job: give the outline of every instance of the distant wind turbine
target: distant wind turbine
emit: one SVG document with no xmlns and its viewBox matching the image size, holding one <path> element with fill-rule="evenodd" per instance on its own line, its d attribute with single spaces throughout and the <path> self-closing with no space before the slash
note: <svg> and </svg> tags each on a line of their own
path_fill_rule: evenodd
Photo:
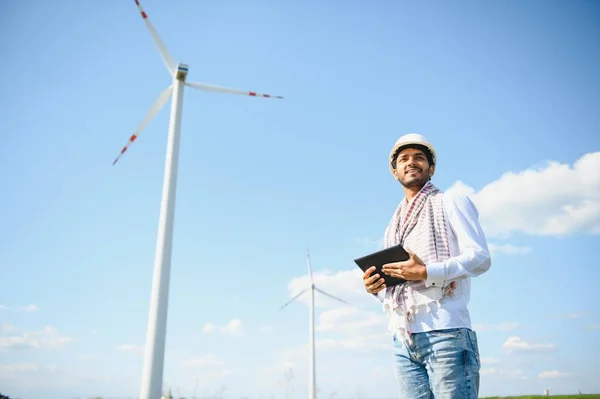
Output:
<svg viewBox="0 0 600 399">
<path fill-rule="evenodd" d="M 315 358 L 315 336 L 314 325 L 315 319 L 314 315 L 315 297 L 315 290 L 324 295 L 343 303 L 347 304 L 349 303 L 328 293 L 316 287 L 314 283 L 309 252 L 307 248 L 307 261 L 310 283 L 310 287 L 303 290 L 282 306 L 279 310 L 281 310 L 294 301 L 307 291 L 310 290 L 309 325 L 309 363 L 308 384 L 309 388 L 308 393 L 308 399 L 316 399 L 316 381 Z"/>
<path fill-rule="evenodd" d="M 162 108 L 169 98 L 172 98 L 163 186 L 151 297 L 141 391 L 139 399 L 159 399 L 161 394 L 164 363 L 165 341 L 168 303 L 173 227 L 176 191 L 181 123 L 184 86 L 204 91 L 280 99 L 283 97 L 216 86 L 203 83 L 187 82 L 188 66 L 180 63 L 176 64 L 138 1 L 134 0 L 158 49 L 173 83 L 160 94 L 145 118 L 123 148 L 113 163 L 115 164 L 137 138 L 141 132 Z"/>
</svg>

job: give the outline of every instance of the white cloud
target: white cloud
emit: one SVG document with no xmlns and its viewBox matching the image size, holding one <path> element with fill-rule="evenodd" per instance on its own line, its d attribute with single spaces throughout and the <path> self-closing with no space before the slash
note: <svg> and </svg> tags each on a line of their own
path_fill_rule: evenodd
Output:
<svg viewBox="0 0 600 399">
<path fill-rule="evenodd" d="M 509 323 L 487 324 L 476 324 L 473 326 L 474 330 L 479 331 L 477 332 L 486 331 L 509 331 L 517 329 L 519 327 L 518 323 L 512 322 L 507 322 Z"/>
<path fill-rule="evenodd" d="M 265 368 L 261 371 L 264 373 L 269 374 L 275 374 L 290 373 L 290 370 L 292 370 L 296 367 L 296 363 L 291 361 L 283 361 L 278 364 L 274 366 Z"/>
<path fill-rule="evenodd" d="M 556 370 L 553 370 L 549 371 L 545 371 L 538 374 L 538 377 L 542 379 L 551 379 L 565 377 L 572 375 L 570 373 L 562 372 Z"/>
<path fill-rule="evenodd" d="M 317 338 L 315 341 L 315 351 L 321 359 L 323 354 L 330 351 L 341 350 L 340 354 L 345 353 L 347 354 L 349 350 L 366 350 L 370 352 L 374 349 L 380 349 L 385 350 L 391 348 L 391 337 L 388 333 L 381 333 L 375 334 L 371 334 L 363 336 L 356 336 L 350 337 L 344 336 L 342 332 L 338 338 Z M 280 364 L 294 365 L 297 364 L 304 364 L 307 362 L 309 350 L 309 343 L 291 347 L 283 351 Z"/>
<path fill-rule="evenodd" d="M 209 354 L 185 360 L 181 363 L 181 367 L 194 374 L 186 374 L 198 379 L 198 387 L 202 391 L 210 390 L 209 386 L 214 388 L 226 377 L 232 374 L 232 370 L 227 367 L 225 362 L 213 354 Z"/>
<path fill-rule="evenodd" d="M 550 319 L 556 319 L 573 320 L 582 318 L 588 316 L 592 315 L 591 314 L 590 312 L 573 312 L 569 313 L 552 315 L 551 314 Z"/>
<path fill-rule="evenodd" d="M 16 350 L 39 349 L 57 349 L 67 344 L 73 340 L 71 337 L 60 335 L 54 327 L 48 326 L 38 331 L 30 331 L 20 330 L 10 324 L 5 322 L 0 327 L 0 350 Z"/>
<path fill-rule="evenodd" d="M 391 334 L 387 328 L 387 318 L 382 309 L 379 301 L 365 291 L 362 281 L 362 272 L 357 268 L 337 272 L 325 271 L 312 272 L 316 288 L 349 302 L 351 305 L 341 303 L 319 292 L 315 292 L 315 306 L 326 310 L 317 311 L 318 318 L 315 328 L 318 333 L 331 334 L 331 337 L 317 337 L 315 345 L 317 351 L 344 350 L 371 350 L 388 349 L 391 344 Z M 300 363 L 306 360 L 306 354 L 308 350 L 308 344 L 287 349 L 280 363 Z M 289 294 L 291 298 L 311 285 L 308 274 L 292 279 L 288 286 Z M 298 298 L 299 302 L 308 304 L 309 296 L 307 292 Z M 361 310 L 362 306 L 373 310 L 373 306 L 382 312 L 375 312 L 371 310 Z"/>
<path fill-rule="evenodd" d="M 25 306 L 9 306 L 0 304 L 0 312 L 4 310 L 11 311 L 33 312 L 36 312 L 41 310 L 37 305 L 33 304 L 32 304 Z"/>
<path fill-rule="evenodd" d="M 243 335 L 243 322 L 239 319 L 232 319 L 225 325 L 219 328 L 213 323 L 208 323 L 204 325 L 203 330 L 203 334 L 211 334 L 218 330 L 222 333 L 234 336 L 239 336 Z"/>
<path fill-rule="evenodd" d="M 366 292 L 362 280 L 362 271 L 357 267 L 352 269 L 333 273 L 327 270 L 317 272 L 313 272 L 313 278 L 316 288 L 345 301 L 355 306 L 360 305 L 372 305 L 374 298 Z M 308 274 L 292 279 L 288 285 L 288 292 L 291 298 L 310 287 L 310 280 Z M 319 307 L 338 308 L 348 306 L 319 292 L 315 292 L 315 306 Z M 309 292 L 307 291 L 296 300 L 306 304 L 309 304 Z"/>
<path fill-rule="evenodd" d="M 203 333 L 208 334 L 209 334 L 215 331 L 216 327 L 215 325 L 211 323 L 207 323 L 203 328 Z"/>
<path fill-rule="evenodd" d="M 498 377 L 504 379 L 519 379 L 523 380 L 527 378 L 523 370 L 519 369 L 509 370 L 505 370 L 494 368 L 482 368 L 480 372 L 481 376 L 491 376 Z"/>
<path fill-rule="evenodd" d="M 243 335 L 243 325 L 241 320 L 239 319 L 233 319 L 229 321 L 227 325 L 220 328 L 221 333 L 225 333 L 234 336 L 239 336 Z"/>
<path fill-rule="evenodd" d="M 7 322 L 2 322 L 2 324 L 0 324 L 0 336 L 4 334 L 10 333 L 15 331 L 17 330 L 16 327 L 11 324 Z"/>
<path fill-rule="evenodd" d="M 517 173 L 507 172 L 497 180 L 490 183 L 477 192 L 459 180 L 448 191 L 470 195 L 479 210 L 482 226 L 489 237 L 505 237 L 514 232 L 545 236 L 559 236 L 580 232 L 592 234 L 600 234 L 600 151 L 583 155 L 572 165 L 550 162 L 541 168 L 525 170 Z"/>
<path fill-rule="evenodd" d="M 452 186 L 445 190 L 445 191 L 453 193 L 460 195 L 468 196 L 472 198 L 475 194 L 475 190 L 461 181 L 457 180 Z"/>
<path fill-rule="evenodd" d="M 376 314 L 373 312 L 362 311 L 357 308 L 351 307 L 346 307 L 342 308 L 328 310 L 320 313 L 318 323 L 315 329 L 318 331 L 331 331 L 342 332 L 343 334 L 352 336 L 363 335 L 367 332 L 387 331 L 387 322 L 385 314 Z"/>
<path fill-rule="evenodd" d="M 389 352 L 392 345 L 392 337 L 387 328 L 387 319 L 382 309 L 381 313 L 344 305 L 338 306 L 336 301 L 332 301 L 328 304 L 336 307 L 323 310 L 317 310 L 315 350 L 320 363 L 320 367 L 330 367 L 334 368 L 338 365 L 340 357 L 360 351 L 360 357 L 367 358 L 382 359 L 377 356 L 386 356 Z M 365 292 L 357 290 L 355 284 L 346 284 L 345 281 L 353 280 L 355 276 L 354 272 L 324 273 L 315 273 L 322 288 L 328 292 L 332 291 L 345 299 L 349 296 L 355 298 L 357 302 L 366 301 L 370 308 L 374 307 L 381 309 L 377 300 Z M 266 374 L 275 375 L 292 372 L 301 372 L 304 381 L 304 365 L 308 362 L 309 344 L 307 343 L 290 347 L 280 353 L 274 365 L 263 370 Z M 348 376 L 339 375 L 341 382 Z M 322 298 L 322 305 L 327 305 L 326 301 Z M 292 287 L 290 295 L 294 292 Z"/>
<path fill-rule="evenodd" d="M 491 358 L 483 357 L 481 359 L 481 364 L 484 365 L 490 365 L 499 364 L 500 362 L 500 360 L 495 358 Z"/>
<path fill-rule="evenodd" d="M 336 358 L 342 354 L 346 355 L 352 351 L 362 351 L 366 354 L 371 354 L 377 351 L 384 353 L 391 348 L 391 334 L 387 329 L 387 319 L 385 314 L 362 310 L 355 307 L 344 307 L 325 310 L 319 313 L 315 328 L 317 335 L 315 342 L 315 350 L 318 354 L 317 356 L 322 359 L 325 354 L 329 360 L 332 355 Z M 281 372 L 296 365 L 305 364 L 308 359 L 309 343 L 288 348 L 283 352 L 276 366 L 267 370 L 271 372 L 275 370 Z"/>
<path fill-rule="evenodd" d="M 184 361 L 182 364 L 183 367 L 211 367 L 224 366 L 224 362 L 213 355 L 206 355 L 204 356 L 195 358 Z"/>
<path fill-rule="evenodd" d="M 40 369 L 40 366 L 37 364 L 29 363 L 27 364 L 16 364 L 0 365 L 0 372 L 5 373 L 23 372 L 27 372 L 36 371 Z"/>
<path fill-rule="evenodd" d="M 127 379 L 120 376 L 114 379 L 107 375 L 107 371 L 101 368 L 89 369 L 79 363 L 74 364 L 63 358 L 68 364 L 62 365 L 53 363 L 45 364 L 32 362 L 0 365 L 0 389 L 5 393 L 4 389 L 13 390 L 15 397 L 45 397 L 44 393 L 48 395 L 51 391 L 62 391 L 64 396 L 69 396 L 66 392 L 71 390 L 82 389 L 92 391 L 97 387 L 101 390 L 107 387 L 115 392 L 124 389 L 124 385 L 118 386 L 117 383 L 122 383 Z M 128 372 L 126 368 L 120 367 L 116 374 L 123 371 Z M 113 397 L 118 395 L 109 395 Z"/>
<path fill-rule="evenodd" d="M 529 247 L 525 246 L 517 246 L 510 244 L 503 244 L 499 245 L 492 243 L 488 244 L 489 249 L 492 254 L 517 255 L 524 255 L 529 253 L 533 250 Z"/>
<path fill-rule="evenodd" d="M 513 336 L 508 338 L 506 342 L 503 344 L 503 348 L 509 352 L 539 352 L 553 350 L 555 347 L 551 344 L 544 344 L 538 343 L 528 342 L 519 337 Z"/>
<path fill-rule="evenodd" d="M 265 325 L 260 328 L 260 332 L 265 333 L 272 333 L 274 330 L 273 326 L 269 325 Z"/>
</svg>

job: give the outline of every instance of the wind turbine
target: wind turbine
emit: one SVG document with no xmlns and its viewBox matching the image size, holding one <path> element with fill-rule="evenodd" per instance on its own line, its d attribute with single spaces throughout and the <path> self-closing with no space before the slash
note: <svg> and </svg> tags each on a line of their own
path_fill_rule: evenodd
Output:
<svg viewBox="0 0 600 399">
<path fill-rule="evenodd" d="M 307 248 L 306 254 L 310 283 L 310 287 L 303 290 L 282 306 L 279 310 L 281 310 L 294 301 L 307 291 L 310 290 L 309 324 L 309 363 L 308 384 L 309 388 L 308 395 L 308 399 L 316 399 L 316 381 L 315 358 L 315 341 L 314 318 L 315 290 L 326 296 L 346 304 L 349 303 L 328 293 L 316 287 L 314 283 L 309 252 Z"/>
<path fill-rule="evenodd" d="M 161 92 L 145 118 L 135 131 L 112 164 L 114 165 L 127 150 L 146 126 L 162 108 L 168 99 L 172 97 L 161 205 L 157 238 L 156 249 L 151 296 L 140 399 L 160 399 L 163 375 L 169 287 L 173 232 L 179 150 L 183 97 L 183 91 L 185 86 L 204 91 L 280 99 L 283 97 L 216 86 L 203 83 L 187 82 L 188 66 L 180 63 L 176 64 L 138 1 L 134 1 L 158 49 L 172 81 L 170 86 Z"/>
</svg>

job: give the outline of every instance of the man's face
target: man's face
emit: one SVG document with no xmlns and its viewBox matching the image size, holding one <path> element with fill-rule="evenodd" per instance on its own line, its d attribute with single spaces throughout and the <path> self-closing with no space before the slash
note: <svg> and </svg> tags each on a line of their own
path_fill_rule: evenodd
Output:
<svg viewBox="0 0 600 399">
<path fill-rule="evenodd" d="M 411 148 L 406 148 L 399 153 L 396 162 L 396 167 L 394 171 L 394 175 L 404 187 L 421 187 L 426 184 L 430 177 L 433 176 L 435 168 L 434 165 L 429 165 L 426 155 L 422 150 Z"/>
</svg>

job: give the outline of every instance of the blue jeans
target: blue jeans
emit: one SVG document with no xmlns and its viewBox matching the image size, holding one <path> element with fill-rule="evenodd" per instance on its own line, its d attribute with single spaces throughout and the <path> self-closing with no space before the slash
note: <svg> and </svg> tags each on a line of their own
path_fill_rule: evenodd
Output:
<svg viewBox="0 0 600 399">
<path fill-rule="evenodd" d="M 394 336 L 394 355 L 397 381 L 400 399 L 477 399 L 479 388 L 479 380 L 480 360 L 476 333 L 472 330 L 465 328 L 455 328 L 411 334 L 411 345 L 400 337 Z"/>
</svg>

